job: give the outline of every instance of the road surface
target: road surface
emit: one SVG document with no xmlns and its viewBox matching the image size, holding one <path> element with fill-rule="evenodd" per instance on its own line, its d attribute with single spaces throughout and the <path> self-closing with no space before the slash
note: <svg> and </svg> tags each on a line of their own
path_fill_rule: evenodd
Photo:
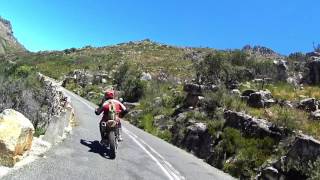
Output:
<svg viewBox="0 0 320 180">
<path fill-rule="evenodd" d="M 175 180 L 181 180 L 185 179 L 192 180 L 222 180 L 233 179 L 231 176 L 209 165 L 192 155 L 164 141 L 145 132 L 126 122 L 123 122 L 123 133 L 124 141 L 119 144 L 119 148 L 115 159 L 109 159 L 108 154 L 108 150 L 100 146 L 99 142 L 100 138 L 98 123 L 100 118 L 94 114 L 95 105 L 72 93 L 65 91 L 71 98 L 78 124 L 74 129 L 72 134 L 68 138 L 58 145 L 53 147 L 46 153 L 44 158 L 40 158 L 34 162 L 16 171 L 12 172 L 2 179 L 7 180 L 62 180 L 66 179 L 71 180 L 132 180 L 164 180 L 168 179 Z"/>
</svg>

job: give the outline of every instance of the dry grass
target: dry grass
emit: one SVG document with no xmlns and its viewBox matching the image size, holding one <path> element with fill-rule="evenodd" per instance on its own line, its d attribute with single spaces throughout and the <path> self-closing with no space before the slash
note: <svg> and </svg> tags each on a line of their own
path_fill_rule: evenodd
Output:
<svg viewBox="0 0 320 180">
<path fill-rule="evenodd" d="M 281 107 L 277 105 L 274 106 L 269 108 L 263 109 L 259 109 L 247 107 L 246 110 L 247 113 L 255 117 L 265 119 L 280 126 L 284 126 L 290 129 L 295 130 L 301 131 L 306 134 L 310 135 L 316 138 L 316 139 L 320 139 L 320 122 L 318 121 L 313 120 L 309 119 L 309 114 L 303 110 L 287 108 L 288 107 Z"/>
<path fill-rule="evenodd" d="M 277 99 L 287 100 L 294 101 L 300 100 L 304 97 L 309 97 L 313 98 L 320 99 L 320 87 L 318 86 L 305 86 L 302 88 L 295 88 L 292 86 L 288 84 L 275 84 L 277 85 L 273 85 L 267 86 L 267 89 L 269 89 L 274 97 Z"/>
</svg>

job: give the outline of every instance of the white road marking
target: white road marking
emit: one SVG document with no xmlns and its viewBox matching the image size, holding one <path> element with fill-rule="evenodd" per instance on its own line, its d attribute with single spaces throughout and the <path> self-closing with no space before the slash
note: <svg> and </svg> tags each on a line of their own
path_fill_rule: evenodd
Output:
<svg viewBox="0 0 320 180">
<path fill-rule="evenodd" d="M 184 180 L 185 178 L 175 169 L 173 167 L 169 162 L 165 160 L 163 156 L 162 156 L 150 146 L 144 141 L 136 135 L 124 127 L 123 128 L 124 132 L 131 138 L 141 147 L 143 147 L 143 150 L 146 151 L 149 156 L 151 155 L 152 157 L 150 158 L 154 159 L 155 158 L 158 165 L 158 161 L 161 165 L 161 166 L 165 168 L 167 172 L 169 172 L 173 179 L 176 180 Z M 148 148 L 149 149 L 163 162 L 161 164 L 158 159 L 154 157 L 151 152 L 146 149 Z M 146 148 L 142 145 L 145 145 L 147 148 Z"/>
<path fill-rule="evenodd" d="M 144 141 L 136 135 L 124 127 L 123 126 L 123 131 L 143 150 L 160 168 L 170 180 L 185 180 L 185 179 L 169 162 L 165 160 L 163 156 L 162 156 L 155 150 Z M 88 107 L 89 109 L 94 110 L 96 109 L 92 107 L 94 105 L 91 105 L 83 99 L 81 99 L 75 94 L 66 90 L 64 91 L 68 93 L 66 94 L 71 94 L 73 97 L 77 99 Z M 162 163 L 154 156 L 151 152 L 153 152 L 162 162 Z M 152 151 L 148 151 L 149 148 Z"/>
<path fill-rule="evenodd" d="M 150 158 L 156 162 L 156 163 L 165 174 L 170 180 L 175 180 L 174 176 L 173 178 L 170 172 L 166 170 L 162 164 L 146 149 L 135 137 L 130 134 L 132 133 L 129 133 L 127 129 L 123 129 L 126 134 L 146 153 Z"/>
</svg>

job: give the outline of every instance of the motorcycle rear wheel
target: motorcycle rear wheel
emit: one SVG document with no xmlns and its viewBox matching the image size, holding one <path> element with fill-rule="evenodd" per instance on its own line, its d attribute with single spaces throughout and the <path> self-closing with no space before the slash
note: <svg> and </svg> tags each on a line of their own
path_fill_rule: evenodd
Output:
<svg viewBox="0 0 320 180">
<path fill-rule="evenodd" d="M 109 141 L 110 149 L 110 158 L 114 159 L 116 156 L 117 145 L 117 141 L 115 136 L 115 132 L 114 131 L 110 131 L 112 132 L 109 132 L 108 141 Z"/>
</svg>

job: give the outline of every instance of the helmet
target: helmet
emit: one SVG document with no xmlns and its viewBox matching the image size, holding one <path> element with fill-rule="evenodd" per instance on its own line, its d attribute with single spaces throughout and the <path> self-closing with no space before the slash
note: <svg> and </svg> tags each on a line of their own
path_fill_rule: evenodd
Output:
<svg viewBox="0 0 320 180">
<path fill-rule="evenodd" d="M 105 97 L 109 99 L 113 99 L 114 97 L 114 93 L 115 95 L 114 90 L 107 90 L 105 93 Z"/>
</svg>

